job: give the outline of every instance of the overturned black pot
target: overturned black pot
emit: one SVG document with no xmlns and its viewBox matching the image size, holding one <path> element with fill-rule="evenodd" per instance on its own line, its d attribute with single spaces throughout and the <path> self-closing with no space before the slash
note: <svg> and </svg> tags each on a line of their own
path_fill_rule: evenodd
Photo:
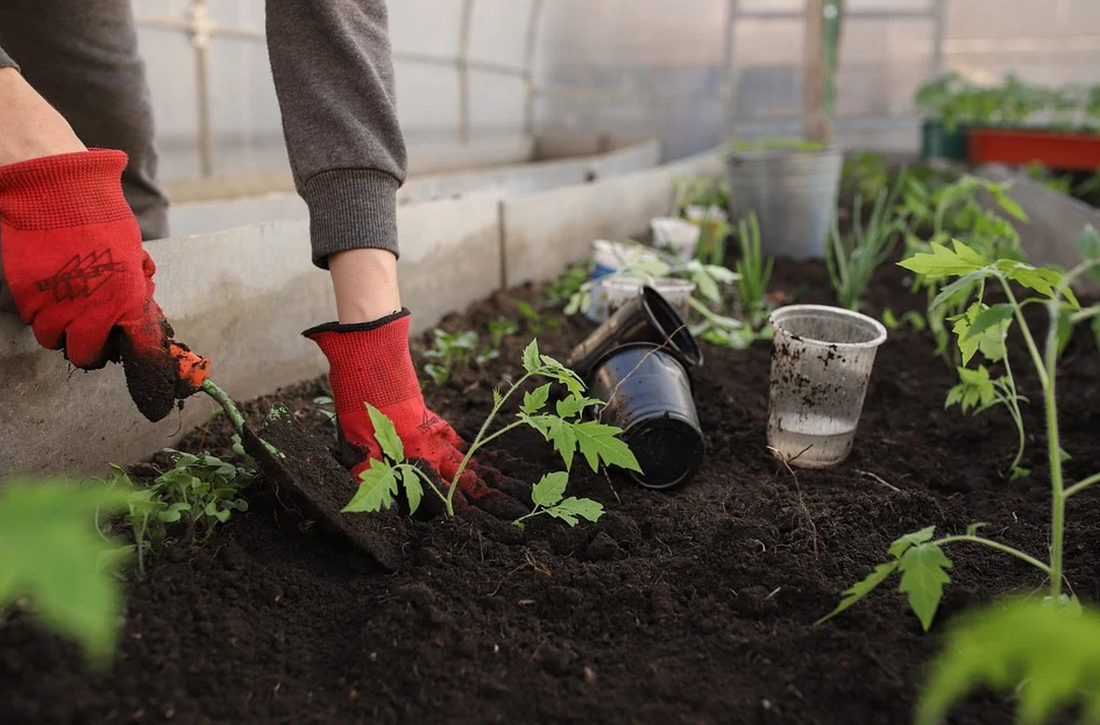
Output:
<svg viewBox="0 0 1100 725">
<path fill-rule="evenodd" d="M 574 349 L 567 360 L 567 365 L 586 381 L 599 362 L 620 345 L 637 342 L 648 342 L 663 347 L 672 354 L 688 369 L 703 364 L 702 352 L 683 319 L 661 294 L 649 286 L 643 286 L 638 296 L 621 307 Z"/>
<path fill-rule="evenodd" d="M 628 444 L 639 462 L 642 472 L 629 474 L 642 486 L 654 489 L 667 489 L 687 482 L 699 471 L 705 454 L 705 445 L 694 402 L 688 373 L 678 357 L 653 343 L 631 343 L 617 348 L 597 363 L 590 377 L 589 395 L 606 402 L 596 410 L 600 421 L 623 429 L 620 438 Z"/>
</svg>

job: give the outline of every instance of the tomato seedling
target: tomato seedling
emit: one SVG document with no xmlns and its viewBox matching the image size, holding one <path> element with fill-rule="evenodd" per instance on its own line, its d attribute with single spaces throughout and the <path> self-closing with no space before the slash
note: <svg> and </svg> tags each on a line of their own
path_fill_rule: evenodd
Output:
<svg viewBox="0 0 1100 725">
<path fill-rule="evenodd" d="M 361 484 L 355 495 L 344 508 L 343 512 L 377 511 L 392 506 L 399 491 L 399 484 L 403 485 L 410 513 L 416 512 L 424 493 L 423 482 L 442 500 L 449 516 L 454 516 L 454 495 L 459 480 L 477 450 L 508 432 L 522 426 L 528 426 L 540 432 L 562 457 L 567 475 L 578 451 L 595 472 L 602 463 L 639 471 L 639 464 L 627 444 L 618 438 L 619 428 L 583 418 L 584 411 L 601 402 L 584 396 L 584 385 L 578 375 L 553 358 L 539 352 L 537 340 L 533 340 L 523 351 L 522 362 L 525 373 L 503 392 L 494 388 L 492 409 L 465 454 L 452 479 L 442 490 L 422 471 L 406 459 L 403 445 L 392 423 L 377 408 L 367 407 L 384 460 L 372 459 L 369 467 L 360 474 Z M 525 392 L 516 420 L 489 434 L 489 428 L 507 400 L 534 378 L 550 381 Z M 556 402 L 555 413 L 546 411 L 553 383 L 561 384 L 568 392 L 568 396 Z"/>
<path fill-rule="evenodd" d="M 1025 561 L 1043 573 L 1049 582 L 1049 602 L 1062 603 L 1066 501 L 1100 481 L 1100 472 L 1068 485 L 1062 472 L 1065 454 L 1060 445 L 1056 388 L 1056 365 L 1062 337 L 1068 334 L 1058 323 L 1068 310 L 1070 326 L 1100 317 L 1100 304 L 1082 311 L 1070 285 L 1084 273 L 1100 279 L 1100 237 L 1089 227 L 1077 243 L 1085 261 L 1066 273 L 1051 267 L 1036 267 L 1013 258 L 991 259 L 955 239 L 952 248 L 933 243 L 930 253 L 919 253 L 899 264 L 934 282 L 954 280 L 941 288 L 934 305 L 966 291 L 966 323 L 961 329 L 956 325 L 957 344 L 965 360 L 986 342 L 994 342 L 1001 351 L 1009 326 L 1017 324 L 1040 383 L 1044 405 L 1052 506 L 1049 561 L 1044 561 L 1023 551 L 976 534 L 982 524 L 972 524 L 964 534 L 934 538 L 934 526 L 898 538 L 888 550 L 893 559 L 877 567 L 870 575 L 846 591 L 838 607 L 821 621 L 837 615 L 858 601 L 897 571 L 901 573 L 900 591 L 908 595 L 909 603 L 926 631 L 930 626 L 941 599 L 944 584 L 951 582 L 947 572 L 953 565 L 942 549 L 949 544 L 967 542 L 987 546 Z M 1047 308 L 1049 324 L 1042 349 L 1023 315 L 1025 305 L 1040 304 Z M 1007 302 L 986 305 L 982 299 L 986 282 L 999 285 Z M 1014 290 L 1014 283 L 1033 294 L 1021 299 Z M 990 392 L 977 393 L 977 402 Z"/>
</svg>

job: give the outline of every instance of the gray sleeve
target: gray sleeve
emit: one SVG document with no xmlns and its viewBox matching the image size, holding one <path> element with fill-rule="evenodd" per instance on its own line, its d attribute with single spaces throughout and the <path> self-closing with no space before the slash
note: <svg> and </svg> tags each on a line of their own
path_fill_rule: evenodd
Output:
<svg viewBox="0 0 1100 725">
<path fill-rule="evenodd" d="M 356 248 L 381 248 L 397 254 L 396 193 L 406 174 L 406 149 L 397 118 L 386 6 L 384 0 L 266 0 L 266 21 L 268 48 L 295 186 L 309 207 L 313 262 L 324 269 L 328 254 Z"/>
<path fill-rule="evenodd" d="M 19 67 L 9 55 L 5 53 L 4 49 L 0 47 L 0 69 L 7 68 L 14 68 L 18 69 Z"/>
</svg>

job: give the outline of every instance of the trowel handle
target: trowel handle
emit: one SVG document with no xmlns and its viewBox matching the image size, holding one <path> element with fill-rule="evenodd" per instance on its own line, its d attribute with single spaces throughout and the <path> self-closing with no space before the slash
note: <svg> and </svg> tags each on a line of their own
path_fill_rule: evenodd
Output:
<svg viewBox="0 0 1100 725">
<path fill-rule="evenodd" d="M 211 362 L 210 358 L 203 357 L 191 351 L 186 345 L 169 340 L 170 353 L 178 362 L 179 376 L 181 381 L 192 388 L 201 388 L 208 374 Z"/>
</svg>

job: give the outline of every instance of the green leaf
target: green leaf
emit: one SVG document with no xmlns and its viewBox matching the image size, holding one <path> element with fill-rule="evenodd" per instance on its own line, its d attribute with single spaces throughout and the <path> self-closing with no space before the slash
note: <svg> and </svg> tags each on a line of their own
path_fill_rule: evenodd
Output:
<svg viewBox="0 0 1100 725">
<path fill-rule="evenodd" d="M 1030 221 L 1026 213 L 1016 200 L 1007 195 L 1000 187 L 991 187 L 990 190 L 999 206 L 1006 212 L 1018 220 L 1024 222 Z"/>
<path fill-rule="evenodd" d="M 580 517 L 592 522 L 596 522 L 604 513 L 603 505 L 596 501 L 585 498 L 568 497 L 555 506 L 546 509 L 546 513 L 565 522 L 571 526 L 576 526 Z"/>
<path fill-rule="evenodd" d="M 1009 279 L 1025 287 L 1033 290 L 1049 298 L 1053 298 L 1055 290 L 1062 281 L 1064 276 L 1062 272 L 1051 267 L 1037 268 L 1024 262 L 1009 260 L 999 260 L 997 266 Z M 1079 309 L 1080 305 L 1071 289 L 1067 287 L 1063 292 L 1066 302 L 1074 309 Z"/>
<path fill-rule="evenodd" d="M 557 381 L 566 387 L 570 394 L 575 395 L 579 395 L 583 394 L 585 387 L 584 383 L 576 373 L 555 359 L 547 355 L 539 355 L 542 365 L 541 373 Z"/>
<path fill-rule="evenodd" d="M 943 595 L 943 585 L 951 581 L 945 570 L 949 569 L 954 565 L 937 544 L 929 543 L 920 543 L 907 549 L 899 560 L 899 569 L 902 575 L 898 591 L 908 594 L 910 606 L 917 615 L 925 631 L 929 629 Z"/>
<path fill-rule="evenodd" d="M 412 465 L 401 466 L 399 470 L 404 487 L 409 507 L 409 514 L 411 515 L 415 513 L 419 507 L 424 493 L 419 475 Z"/>
<path fill-rule="evenodd" d="M 1022 478 L 1027 478 L 1030 474 L 1030 469 L 1019 466 L 1014 466 L 1011 470 L 1009 480 L 1013 482 Z"/>
<path fill-rule="evenodd" d="M 572 423 L 552 415 L 532 416 L 525 416 L 521 414 L 520 418 L 526 423 L 540 432 L 546 440 L 552 442 L 555 450 L 559 452 L 568 471 L 571 471 L 571 466 L 577 447 L 577 440 L 573 428 Z"/>
<path fill-rule="evenodd" d="M 524 401 L 520 408 L 521 412 L 527 415 L 535 415 L 544 408 L 549 398 L 551 384 L 547 383 L 535 389 L 524 394 Z"/>
<path fill-rule="evenodd" d="M 1014 317 L 1015 307 L 1007 303 L 999 303 L 988 307 L 980 312 L 970 324 L 965 337 L 970 338 L 978 335 Z"/>
<path fill-rule="evenodd" d="M 493 401 L 495 406 L 500 406 L 503 400 L 503 395 L 498 388 L 493 388 L 492 393 Z"/>
<path fill-rule="evenodd" d="M 943 650 L 931 665 L 929 679 L 916 708 L 915 725 L 937 725 L 944 721 L 952 706 L 974 689 L 981 687 L 1012 695 L 1018 709 L 1018 721 L 1024 725 L 1038 725 L 1063 708 L 1079 705 L 1084 722 L 1094 722 L 1100 719 L 1100 689 L 1096 686 L 1100 663 L 1100 613 L 1091 608 L 1084 608 L 1076 615 L 1066 608 L 1049 606 L 1033 601 L 1012 600 L 963 614 L 949 629 Z"/>
<path fill-rule="evenodd" d="M 980 529 L 988 525 L 986 522 L 974 522 L 969 525 L 966 530 L 966 534 L 969 536 L 975 536 Z"/>
<path fill-rule="evenodd" d="M 342 510 L 343 513 L 364 512 L 375 512 L 392 507 L 394 497 L 398 491 L 398 482 L 395 469 L 386 462 L 371 459 L 369 468 L 365 469 L 360 475 L 361 484 L 353 497 Z"/>
<path fill-rule="evenodd" d="M 1072 460 L 1072 456 L 1063 448 L 1059 446 L 1059 457 L 1062 462 L 1066 462 Z"/>
<path fill-rule="evenodd" d="M 816 626 L 836 616 L 852 606 L 872 591 L 897 569 L 898 561 L 894 561 L 880 564 L 866 577 L 862 580 L 843 592 L 843 598 L 834 610 L 815 622 Z"/>
<path fill-rule="evenodd" d="M 640 467 L 635 457 L 625 442 L 617 437 L 621 429 L 594 421 L 587 421 L 579 423 L 573 423 L 572 428 L 577 440 L 579 449 L 593 471 L 598 471 L 600 461 L 608 465 L 615 465 L 626 469 L 641 472 Z"/>
<path fill-rule="evenodd" d="M 568 482 L 568 472 L 555 472 L 546 474 L 532 487 L 532 501 L 537 506 L 548 508 L 557 504 L 561 501 Z"/>
<path fill-rule="evenodd" d="M 706 299 L 719 304 L 722 300 L 721 292 L 715 280 L 704 271 L 700 271 L 692 275 L 692 280 L 696 286 L 696 291 Z"/>
<path fill-rule="evenodd" d="M 953 327 L 953 331 L 957 337 L 963 364 L 967 364 L 979 350 L 988 359 L 995 362 L 1003 358 L 1006 353 L 1005 342 L 1009 321 L 1004 320 L 978 334 L 970 334 L 974 323 L 985 310 L 985 306 L 980 302 L 974 302 L 965 313 L 957 318 Z"/>
<path fill-rule="evenodd" d="M 968 273 L 951 283 L 943 287 L 929 305 L 929 312 L 934 311 L 948 304 L 952 306 L 965 302 L 973 293 L 976 283 L 988 276 L 988 270 L 984 269 Z"/>
<path fill-rule="evenodd" d="M 541 367 L 541 363 L 537 339 L 533 339 L 524 350 L 522 354 L 522 363 L 526 372 L 533 373 Z"/>
<path fill-rule="evenodd" d="M 114 574 L 123 559 L 118 553 L 119 543 L 98 534 L 93 523 L 97 514 L 102 518 L 110 512 L 125 509 L 130 491 L 124 484 L 80 486 L 68 481 L 50 479 L 46 480 L 8 480 L 0 488 L 0 612 L 24 596 L 33 603 L 32 611 L 44 624 L 78 642 L 92 661 L 102 661 L 113 653 L 122 610 L 122 594 Z"/>
<path fill-rule="evenodd" d="M 900 324 L 893 311 L 891 308 L 887 307 L 882 311 L 882 324 L 890 330 L 894 330 L 898 328 Z"/>
<path fill-rule="evenodd" d="M 556 411 L 559 417 L 567 419 L 576 417 L 587 408 L 602 403 L 600 401 L 580 395 L 572 395 L 556 402 Z"/>
<path fill-rule="evenodd" d="M 912 546 L 921 544 L 930 540 L 934 534 L 935 530 L 935 526 L 930 526 L 917 531 L 903 536 L 894 541 L 888 550 L 890 554 L 897 558 L 899 558 Z"/>
<path fill-rule="evenodd" d="M 1077 240 L 1077 248 L 1083 260 L 1100 260 L 1100 235 L 1094 227 L 1090 224 L 1086 224 Z"/>
<path fill-rule="evenodd" d="M 958 240 L 953 240 L 954 250 L 949 249 L 941 244 L 931 243 L 931 253 L 918 253 L 898 263 L 902 267 L 922 275 L 930 277 L 959 276 L 981 269 L 987 265 L 986 260 L 979 254 Z"/>
<path fill-rule="evenodd" d="M 375 437 L 384 455 L 393 461 L 399 463 L 404 460 L 404 447 L 393 423 L 387 416 L 369 403 L 365 403 L 374 431 Z"/>
</svg>

